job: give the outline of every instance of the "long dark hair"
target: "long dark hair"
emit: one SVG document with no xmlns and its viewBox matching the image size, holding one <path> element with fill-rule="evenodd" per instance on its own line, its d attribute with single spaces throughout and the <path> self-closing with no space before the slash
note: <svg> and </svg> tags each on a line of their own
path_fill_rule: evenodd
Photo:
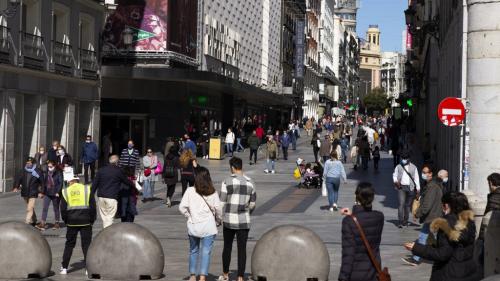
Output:
<svg viewBox="0 0 500 281">
<path fill-rule="evenodd" d="M 442 198 L 442 203 L 444 204 L 448 204 L 450 208 L 451 213 L 458 215 L 459 214 L 463 211 L 467 210 L 471 210 L 468 200 L 465 194 L 464 194 L 460 192 L 447 192 Z"/>
<path fill-rule="evenodd" d="M 203 167 L 199 166 L 195 169 L 195 188 L 197 193 L 203 196 L 207 196 L 211 195 L 216 192 L 215 191 L 210 175 L 209 170 Z"/>
</svg>

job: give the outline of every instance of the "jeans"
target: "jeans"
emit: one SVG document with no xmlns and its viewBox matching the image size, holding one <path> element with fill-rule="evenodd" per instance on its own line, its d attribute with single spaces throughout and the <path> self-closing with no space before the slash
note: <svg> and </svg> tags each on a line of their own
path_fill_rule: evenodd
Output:
<svg viewBox="0 0 500 281">
<path fill-rule="evenodd" d="M 60 220 L 60 198 L 55 196 L 46 195 L 44 198 L 42 216 L 42 222 L 46 222 L 49 206 L 50 208 L 50 203 L 52 203 L 54 211 L 55 222 L 59 222 Z"/>
<path fill-rule="evenodd" d="M 363 156 L 361 157 L 362 161 L 362 167 L 364 170 L 368 169 L 368 162 L 369 158 L 367 156 Z"/>
<path fill-rule="evenodd" d="M 226 143 L 226 146 L 227 154 L 229 154 L 233 155 L 233 143 Z"/>
<path fill-rule="evenodd" d="M 250 151 L 250 155 L 249 160 L 252 161 L 252 155 L 254 158 L 254 163 L 258 162 L 257 161 L 257 149 L 252 149 L 251 147 Z"/>
<path fill-rule="evenodd" d="M 398 202 L 399 200 L 398 215 L 399 222 L 401 225 L 405 225 L 408 223 L 409 215 L 411 211 L 411 207 L 413 198 L 414 196 L 413 191 L 410 191 L 410 187 L 408 186 L 402 186 L 401 189 L 398 189 Z"/>
<path fill-rule="evenodd" d="M 90 162 L 92 163 L 84 163 L 84 179 L 85 184 L 87 184 L 94 180 L 95 176 L 95 162 Z M 91 181 L 88 180 L 89 169 L 90 169 Z"/>
<path fill-rule="evenodd" d="M 241 138 L 237 138 L 236 140 L 237 140 L 236 150 L 239 151 L 244 150 L 244 148 L 241 143 Z"/>
<path fill-rule="evenodd" d="M 189 267 L 189 271 L 191 275 L 198 275 L 207 276 L 210 263 L 212 249 L 216 234 L 215 235 L 200 238 L 199 237 L 189 236 L 190 246 Z M 198 259 L 200 259 L 199 265 L 198 262 Z M 198 266 L 200 267 L 198 271 Z"/>
<path fill-rule="evenodd" d="M 283 156 L 284 160 L 288 160 L 288 147 L 283 146 L 282 148 L 283 154 Z"/>
<path fill-rule="evenodd" d="M 267 159 L 267 162 L 266 169 L 270 171 L 274 171 L 275 167 L 275 160 L 271 159 Z"/>
<path fill-rule="evenodd" d="M 291 141 L 292 145 L 292 150 L 296 150 L 296 144 L 297 138 L 296 140 L 295 133 L 292 137 Z"/>
<path fill-rule="evenodd" d="M 323 163 L 326 163 L 327 160 L 330 159 L 330 156 L 322 156 Z"/>
<path fill-rule="evenodd" d="M 154 198 L 154 187 L 155 183 L 154 181 L 150 179 L 146 179 L 145 181 L 144 179 L 144 183 L 143 198 L 145 199 L 150 198 Z"/>
<path fill-rule="evenodd" d="M 87 252 L 91 243 L 92 239 L 92 228 L 91 224 L 86 226 L 68 226 L 67 228 L 65 248 L 64 249 L 62 263 L 62 267 L 67 269 L 69 265 L 70 260 L 74 247 L 75 247 L 78 233 L 80 233 L 81 239 L 81 245 L 84 257 L 84 261 L 86 260 Z"/>
<path fill-rule="evenodd" d="M 342 150 L 342 154 L 341 158 L 343 163 L 347 163 L 348 151 L 348 149 L 347 148 L 343 148 Z"/>
<path fill-rule="evenodd" d="M 207 144 L 206 142 L 202 142 L 201 145 L 202 151 L 202 155 L 203 157 L 208 155 L 207 150 Z"/>
<path fill-rule="evenodd" d="M 430 224 L 428 223 L 424 223 L 422 226 L 417 242 L 417 243 L 422 245 L 426 245 L 427 239 L 429 235 L 430 231 Z M 418 256 L 413 256 L 414 260 L 419 261 L 420 261 L 421 258 Z"/>
<path fill-rule="evenodd" d="M 379 162 L 380 158 L 376 158 L 372 159 L 374 160 L 374 167 L 377 171 L 378 170 L 379 164 Z"/>
<path fill-rule="evenodd" d="M 334 204 L 337 204 L 338 200 L 338 196 L 340 184 L 340 178 L 327 177 L 326 180 L 326 186 L 328 193 L 328 197 L 329 207 L 333 207 Z"/>
<path fill-rule="evenodd" d="M 238 257 L 238 277 L 244 277 L 245 272 L 246 260 L 246 248 L 248 237 L 249 229 L 231 229 L 224 227 L 223 232 L 224 245 L 222 255 L 223 269 L 223 273 L 229 273 L 229 269 L 230 265 L 232 248 L 234 237 L 236 236 L 237 241 Z"/>
</svg>

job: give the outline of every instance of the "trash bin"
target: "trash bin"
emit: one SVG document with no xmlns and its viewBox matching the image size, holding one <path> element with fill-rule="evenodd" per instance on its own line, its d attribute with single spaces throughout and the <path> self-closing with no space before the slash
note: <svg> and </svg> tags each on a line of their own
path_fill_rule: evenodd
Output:
<svg viewBox="0 0 500 281">
<path fill-rule="evenodd" d="M 221 160 L 224 159 L 224 155 L 225 155 L 224 151 L 224 147 L 223 142 L 221 138 L 217 138 L 213 137 L 215 138 L 210 138 L 209 145 L 209 159 L 217 160 Z"/>
<path fill-rule="evenodd" d="M 90 246 L 87 256 L 87 265 L 88 277 L 92 279 L 125 280 L 158 279 L 162 277 L 165 260 L 163 249 L 158 239 L 147 229 L 142 226 L 132 223 L 116 223 L 102 230 L 93 240 Z"/>
<path fill-rule="evenodd" d="M 38 230 L 31 226 L 20 222 L 7 222 L 0 224 L 0 279 L 11 279 L 44 278 L 48 276 L 50 272 L 52 264 L 52 255 L 50 247 L 48 243 Z"/>
<path fill-rule="evenodd" d="M 330 257 L 327 249 L 320 237 L 315 233 L 309 229 L 298 225 L 283 225 L 272 229 L 264 234 L 259 240 L 255 246 L 252 256 L 251 265 L 253 280 L 266 281 L 282 280 L 293 281 L 305 281 L 310 280 L 327 281 L 330 269 Z"/>
</svg>

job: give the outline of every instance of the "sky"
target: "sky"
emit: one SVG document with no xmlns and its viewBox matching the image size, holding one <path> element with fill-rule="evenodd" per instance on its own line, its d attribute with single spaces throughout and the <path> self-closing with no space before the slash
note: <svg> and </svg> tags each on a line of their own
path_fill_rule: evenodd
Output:
<svg viewBox="0 0 500 281">
<path fill-rule="evenodd" d="M 361 7 L 358 11 L 357 20 L 357 32 L 359 37 L 365 38 L 367 29 L 370 24 L 378 24 L 381 31 L 381 45 L 382 51 L 396 51 L 401 52 L 402 44 L 402 33 L 405 28 L 405 22 L 404 11 L 408 6 L 408 0 L 361 0 Z"/>
</svg>

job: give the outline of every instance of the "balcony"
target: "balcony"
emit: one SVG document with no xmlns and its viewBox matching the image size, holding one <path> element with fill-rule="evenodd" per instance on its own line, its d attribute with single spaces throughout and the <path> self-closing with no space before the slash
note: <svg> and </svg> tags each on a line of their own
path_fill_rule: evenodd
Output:
<svg viewBox="0 0 500 281">
<path fill-rule="evenodd" d="M 3 63 L 10 63 L 10 54 L 11 46 L 10 35 L 10 29 L 4 26 L 0 26 L 0 62 Z"/>
<path fill-rule="evenodd" d="M 21 32 L 22 40 L 22 50 L 21 54 L 23 55 L 23 67 L 30 68 L 38 70 L 47 70 L 49 62 L 49 57 L 45 46 L 43 37 L 42 36 Z"/>
<path fill-rule="evenodd" d="M 74 73 L 74 69 L 76 69 L 75 60 L 74 58 L 72 46 L 68 44 L 60 42 L 53 41 L 53 56 L 54 70 L 56 73 L 68 76 L 72 76 Z"/>
<path fill-rule="evenodd" d="M 80 49 L 80 66 L 82 78 L 87 79 L 97 79 L 98 73 L 99 64 L 98 61 L 97 54 L 95 51 L 83 49 Z"/>
</svg>

